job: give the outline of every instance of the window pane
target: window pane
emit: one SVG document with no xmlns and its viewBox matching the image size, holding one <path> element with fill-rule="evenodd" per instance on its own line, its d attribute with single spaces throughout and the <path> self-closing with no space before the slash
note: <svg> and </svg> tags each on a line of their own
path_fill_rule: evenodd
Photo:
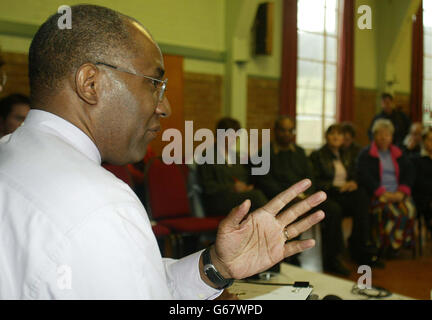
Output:
<svg viewBox="0 0 432 320">
<path fill-rule="evenodd" d="M 432 80 L 432 58 L 429 58 L 425 57 L 424 60 L 424 78 Z"/>
<path fill-rule="evenodd" d="M 318 89 L 313 89 L 297 88 L 297 112 L 303 114 L 313 114 L 318 115 L 322 114 L 323 93 L 322 89 L 316 90 Z"/>
<path fill-rule="evenodd" d="M 332 91 L 334 90 L 330 91 L 326 91 L 325 96 L 325 116 L 334 118 L 335 117 L 336 109 L 336 91 Z"/>
<path fill-rule="evenodd" d="M 326 37 L 327 42 L 326 43 L 326 56 L 327 54 L 326 60 L 331 62 L 335 62 L 336 64 L 337 58 L 337 51 L 338 47 L 337 43 L 337 39 L 332 37 Z"/>
<path fill-rule="evenodd" d="M 325 0 L 298 0 L 298 28 L 303 31 L 324 32 L 324 6 Z"/>
<path fill-rule="evenodd" d="M 326 27 L 326 31 L 328 34 L 335 35 L 337 34 L 337 11 L 333 9 L 326 9 L 326 22 L 325 20 Z"/>
<path fill-rule="evenodd" d="M 424 51 L 426 55 L 431 55 L 432 57 L 432 35 L 424 35 Z"/>
<path fill-rule="evenodd" d="M 326 8 L 329 9 L 336 10 L 338 7 L 338 2 L 340 1 L 336 0 L 326 0 Z"/>
<path fill-rule="evenodd" d="M 307 88 L 322 88 L 323 84 L 323 65 L 320 63 L 306 61 L 298 60 L 298 74 L 297 79 L 298 87 Z"/>
<path fill-rule="evenodd" d="M 424 112 L 423 115 L 423 123 L 427 126 L 432 126 L 432 113 L 430 113 Z"/>
<path fill-rule="evenodd" d="M 330 64 L 326 64 L 326 80 L 325 85 L 326 89 L 332 90 L 336 90 L 337 82 L 336 84 L 337 76 L 337 69 L 336 65 Z"/>
<path fill-rule="evenodd" d="M 423 104 L 431 106 L 432 100 L 432 80 L 424 80 L 423 93 Z"/>
<path fill-rule="evenodd" d="M 298 54 L 300 58 L 312 59 L 317 60 L 324 60 L 324 36 L 308 33 L 303 32 L 299 32 L 298 35 Z"/>
<path fill-rule="evenodd" d="M 297 143 L 302 146 L 306 148 L 311 148 L 315 149 L 321 146 L 323 141 L 323 136 L 322 121 L 320 117 L 310 117 L 302 115 L 298 115 L 297 118 L 296 129 L 297 127 Z"/>
</svg>

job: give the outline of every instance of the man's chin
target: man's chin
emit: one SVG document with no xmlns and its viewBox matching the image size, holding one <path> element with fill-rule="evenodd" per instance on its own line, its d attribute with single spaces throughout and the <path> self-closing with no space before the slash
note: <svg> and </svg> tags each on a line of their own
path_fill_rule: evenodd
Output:
<svg viewBox="0 0 432 320">
<path fill-rule="evenodd" d="M 143 160 L 146 154 L 147 150 L 147 143 L 145 144 L 143 149 L 141 145 L 139 149 L 138 148 L 131 154 L 130 159 L 128 162 L 128 164 L 132 164 L 140 162 Z"/>
</svg>

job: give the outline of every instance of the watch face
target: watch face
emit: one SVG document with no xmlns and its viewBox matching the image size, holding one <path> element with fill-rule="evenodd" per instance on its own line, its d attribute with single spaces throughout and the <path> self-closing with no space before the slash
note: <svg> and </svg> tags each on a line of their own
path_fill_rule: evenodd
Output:
<svg viewBox="0 0 432 320">
<path fill-rule="evenodd" d="M 211 270 L 214 272 L 218 272 L 217 271 L 213 265 L 211 264 L 206 264 L 208 265 L 204 265 L 204 272 L 207 274 L 208 271 Z"/>
</svg>

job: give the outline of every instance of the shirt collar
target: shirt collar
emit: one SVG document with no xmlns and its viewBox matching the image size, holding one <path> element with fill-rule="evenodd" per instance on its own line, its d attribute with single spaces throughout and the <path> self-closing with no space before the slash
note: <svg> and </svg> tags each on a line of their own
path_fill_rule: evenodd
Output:
<svg viewBox="0 0 432 320">
<path fill-rule="evenodd" d="M 99 150 L 91 139 L 80 129 L 68 121 L 52 113 L 40 110 L 32 109 L 27 115 L 23 125 L 27 127 L 33 127 L 58 137 L 85 155 L 91 160 L 101 165 L 101 158 Z"/>
</svg>

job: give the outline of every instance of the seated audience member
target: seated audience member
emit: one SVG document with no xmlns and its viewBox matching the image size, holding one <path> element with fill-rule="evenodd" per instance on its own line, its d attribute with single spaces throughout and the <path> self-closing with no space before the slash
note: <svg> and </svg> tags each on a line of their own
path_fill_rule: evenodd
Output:
<svg viewBox="0 0 432 320">
<path fill-rule="evenodd" d="M 372 129 L 374 140 L 371 144 L 361 152 L 358 162 L 358 176 L 360 184 L 367 190 L 372 200 L 371 210 L 373 222 L 373 233 L 377 246 L 380 250 L 380 254 L 389 257 L 395 256 L 401 247 L 411 245 L 414 240 L 413 235 L 413 229 L 415 213 L 415 208 L 411 199 L 411 190 L 414 180 L 414 169 L 410 160 L 399 148 L 392 144 L 392 139 L 394 131 L 394 127 L 390 120 L 382 119 L 376 121 Z"/>
<path fill-rule="evenodd" d="M 268 198 L 272 198 L 284 190 L 289 186 L 294 184 L 303 179 L 307 178 L 312 179 L 313 174 L 310 162 L 303 148 L 295 144 L 295 122 L 288 116 L 281 116 L 275 121 L 274 130 L 275 139 L 270 146 L 270 166 L 268 174 L 264 175 L 258 175 L 253 178 L 256 185 Z M 315 187 L 313 184 L 304 194 L 300 194 L 298 198 L 293 201 L 297 202 L 316 191 Z M 289 263 L 300 266 L 300 262 L 297 255 L 285 260 Z"/>
<path fill-rule="evenodd" d="M 356 161 L 359 154 L 362 148 L 359 144 L 357 144 L 354 140 L 356 136 L 356 131 L 353 124 L 348 122 L 341 123 L 343 132 L 344 138 L 343 148 L 345 153 L 349 156 L 350 156 L 353 161 Z"/>
<path fill-rule="evenodd" d="M 5 97 L 0 100 L 0 137 L 11 133 L 15 131 L 22 123 L 30 110 L 30 102 L 28 97 L 24 95 L 20 94 L 12 94 L 6 97 Z"/>
<path fill-rule="evenodd" d="M 420 155 L 421 149 L 422 139 L 423 127 L 422 123 L 418 122 L 411 124 L 410 132 L 409 133 L 404 140 L 402 150 L 404 153 L 411 157 L 413 156 Z"/>
<path fill-rule="evenodd" d="M 353 217 L 353 226 L 351 235 L 349 241 L 349 247 L 352 257 L 357 263 L 378 266 L 380 263 L 374 253 L 373 247 L 371 247 L 368 213 L 368 197 L 364 189 L 358 187 L 355 169 L 355 164 L 351 157 L 342 149 L 344 138 L 342 126 L 338 124 L 334 124 L 329 127 L 326 132 L 326 144 L 318 150 L 313 152 L 310 157 L 313 166 L 315 183 L 316 187 L 327 193 L 327 200 L 324 204 L 325 206 L 326 218 L 333 217 L 333 224 L 323 221 L 323 260 L 325 270 L 335 268 L 340 269 L 342 274 L 344 267 L 340 260 L 340 256 L 344 248 L 344 242 L 341 222 L 343 217 L 348 215 Z"/>
<path fill-rule="evenodd" d="M 236 159 L 228 160 L 229 154 L 228 150 L 232 147 L 225 143 L 225 149 L 223 149 L 215 143 L 214 154 L 214 164 L 205 164 L 197 166 L 203 190 L 203 201 L 207 216 L 220 216 L 227 215 L 233 207 L 237 206 L 247 199 L 250 199 L 252 207 L 250 211 L 265 205 L 267 199 L 263 193 L 250 184 L 251 178 L 249 168 L 245 165 L 240 163 L 238 153 Z M 225 129 L 223 130 L 234 129 L 235 132 L 240 129 L 240 125 L 237 120 L 230 118 L 222 118 L 217 125 L 217 129 Z M 217 158 L 218 152 L 225 160 L 225 164 L 217 164 Z M 230 139 L 225 140 L 230 141 Z"/>
<path fill-rule="evenodd" d="M 428 128 L 423 135 L 423 147 L 420 155 L 412 159 L 416 172 L 416 176 L 413 191 L 413 195 L 419 215 L 423 215 L 428 230 L 432 233 L 432 128 Z"/>
<path fill-rule="evenodd" d="M 394 145 L 401 147 L 404 139 L 408 133 L 410 126 L 410 121 L 406 114 L 402 111 L 395 108 L 393 96 L 387 93 L 383 93 L 381 98 L 382 106 L 382 112 L 376 115 L 372 121 L 368 133 L 371 142 L 373 138 L 372 128 L 375 122 L 380 119 L 387 119 L 391 121 L 394 127 L 393 141 Z"/>
<path fill-rule="evenodd" d="M 295 123 L 289 116 L 280 116 L 275 122 L 274 131 L 275 141 L 272 142 L 270 148 L 270 168 L 268 174 L 255 176 L 255 181 L 258 188 L 263 191 L 268 198 L 272 198 L 284 190 L 289 186 L 294 184 L 303 179 L 307 178 L 312 179 L 313 172 L 310 162 L 305 153 L 304 149 L 294 143 L 295 134 Z M 306 191 L 308 195 L 314 193 L 314 185 Z"/>
</svg>

